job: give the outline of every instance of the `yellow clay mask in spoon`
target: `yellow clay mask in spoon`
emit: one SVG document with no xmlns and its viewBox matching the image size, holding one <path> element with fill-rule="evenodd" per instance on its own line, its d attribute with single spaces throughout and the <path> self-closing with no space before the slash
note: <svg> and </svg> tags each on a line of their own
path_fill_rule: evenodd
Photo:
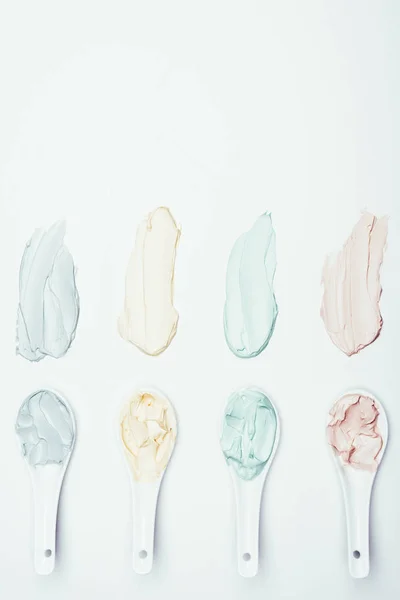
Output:
<svg viewBox="0 0 400 600">
<path fill-rule="evenodd" d="M 170 459 L 175 442 L 177 429 L 175 416 L 172 407 L 166 397 L 157 392 L 139 391 L 132 397 L 124 407 L 121 416 L 121 435 L 124 451 L 130 468 L 136 481 L 149 482 L 159 479 L 163 473 Z"/>
</svg>

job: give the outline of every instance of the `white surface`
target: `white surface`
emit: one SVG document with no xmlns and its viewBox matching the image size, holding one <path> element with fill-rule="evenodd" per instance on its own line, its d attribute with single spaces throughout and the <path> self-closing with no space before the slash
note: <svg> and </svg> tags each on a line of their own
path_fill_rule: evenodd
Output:
<svg viewBox="0 0 400 600">
<path fill-rule="evenodd" d="M 400 5 L 394 0 L 242 1 L 53 2 L 3 2 L 0 11 L 0 117 L 1 277 L 0 348 L 2 391 L 0 427 L 0 593 L 6 600 L 91 598 L 244 599 L 284 598 L 336 600 L 396 599 L 400 590 L 398 573 L 400 417 L 398 378 L 400 219 L 399 41 Z M 66 358 L 30 364 L 14 354 L 18 267 L 23 247 L 35 226 L 48 225 L 64 215 L 68 220 L 67 242 L 79 269 L 77 278 L 81 299 L 81 318 L 75 342 Z M 326 412 L 342 390 L 359 386 L 375 391 L 387 410 L 391 438 L 376 481 L 372 502 L 371 577 L 353 581 L 347 569 L 345 519 L 340 487 L 325 440 Z M 230 478 L 219 447 L 219 425 L 224 404 L 235 387 L 252 384 L 267 390 L 280 413 L 282 436 L 263 497 L 260 572 L 253 580 L 237 575 L 234 532 L 235 510 Z M 385 322 L 381 337 L 358 356 L 347 358 L 331 344 L 319 317 L 321 268 L 325 253 L 341 246 L 363 208 L 391 216 L 388 248 L 384 259 L 382 310 Z M 160 493 L 154 567 L 150 576 L 135 575 L 131 568 L 132 532 L 129 480 L 112 429 L 123 394 L 145 381 L 157 386 L 170 397 L 179 418 L 179 438 Z M 69 399 L 77 417 L 78 437 L 62 493 L 57 567 L 50 577 L 40 578 L 33 572 L 33 520 L 29 477 L 15 444 L 14 421 L 24 396 L 42 386 L 56 387 Z M 116 321 L 123 303 L 124 275 L 137 223 L 159 204 L 167 204 L 183 228 L 176 264 L 176 305 L 181 315 L 177 336 L 160 358 L 147 357 L 117 337 Z M 222 323 L 225 266 L 234 239 L 266 209 L 271 210 L 277 234 L 276 292 L 280 311 L 273 339 L 260 357 L 248 361 L 236 358 L 225 346 Z"/>
</svg>

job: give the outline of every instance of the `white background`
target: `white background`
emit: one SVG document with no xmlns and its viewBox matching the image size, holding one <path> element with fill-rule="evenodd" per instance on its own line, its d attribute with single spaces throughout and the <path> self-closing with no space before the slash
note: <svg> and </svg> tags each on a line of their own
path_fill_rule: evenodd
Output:
<svg viewBox="0 0 400 600">
<path fill-rule="evenodd" d="M 142 598 L 185 599 L 375 599 L 394 600 L 399 594 L 400 479 L 399 338 L 400 190 L 399 49 L 400 5 L 396 0 L 236 1 L 5 1 L 0 8 L 0 271 L 1 275 L 0 538 L 0 596 L 6 600 Z M 372 505 L 371 577 L 352 581 L 347 571 L 344 514 L 339 483 L 325 440 L 325 418 L 333 400 L 348 387 L 364 387 L 374 392 L 387 408 L 391 437 L 376 483 Z M 69 221 L 66 242 L 77 264 L 82 313 L 75 342 L 66 358 L 31 364 L 14 354 L 19 259 L 34 228 L 64 217 Z M 249 383 L 266 389 L 281 413 L 282 438 L 263 498 L 260 573 L 249 581 L 237 576 L 235 561 L 234 504 L 229 474 L 219 448 L 220 419 L 226 399 L 235 388 Z M 150 576 L 136 576 L 131 569 L 131 506 L 129 480 L 116 442 L 115 416 L 124 394 L 142 383 L 156 385 L 171 398 L 179 419 L 179 440 L 163 483 L 158 515 L 155 568 Z M 378 341 L 350 360 L 332 345 L 319 318 L 321 267 L 326 253 L 340 248 L 363 209 L 390 216 L 388 245 L 382 271 L 384 328 Z M 18 450 L 13 427 L 17 411 L 24 397 L 40 386 L 54 387 L 66 395 L 75 410 L 79 436 L 61 499 L 57 569 L 49 578 L 34 575 L 32 561 L 32 506 L 29 476 Z M 118 337 L 116 323 L 123 302 L 125 270 L 138 222 L 161 204 L 169 206 L 183 230 L 176 265 L 176 306 L 180 313 L 179 332 L 168 350 L 158 358 L 147 357 Z M 225 267 L 233 241 L 265 210 L 271 210 L 277 238 L 276 292 L 280 311 L 273 339 L 260 357 L 247 361 L 236 358 L 225 345 L 222 323 Z"/>
</svg>

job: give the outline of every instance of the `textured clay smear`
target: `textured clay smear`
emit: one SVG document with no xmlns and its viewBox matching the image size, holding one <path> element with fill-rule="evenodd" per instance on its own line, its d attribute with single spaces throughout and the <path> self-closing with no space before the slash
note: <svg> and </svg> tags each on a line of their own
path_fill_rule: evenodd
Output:
<svg viewBox="0 0 400 600">
<path fill-rule="evenodd" d="M 47 355 L 57 359 L 66 353 L 74 340 L 79 316 L 79 297 L 75 280 L 75 268 L 72 256 L 64 244 L 66 225 L 62 221 L 54 224 L 49 230 L 37 229 L 27 245 L 20 265 L 19 286 L 19 302 L 17 314 L 17 353 L 31 361 L 39 361 Z"/>
<path fill-rule="evenodd" d="M 349 394 L 344 396 L 335 404 L 330 413 L 332 417 L 327 429 L 328 441 L 340 457 L 344 465 L 349 465 L 355 468 L 372 472 L 376 471 L 380 460 L 379 456 L 383 446 L 383 440 L 377 424 L 379 412 L 374 400 L 367 396 L 355 394 Z"/>
<path fill-rule="evenodd" d="M 178 321 L 178 314 L 173 305 L 175 257 L 180 234 L 180 230 L 168 208 L 160 207 L 150 214 L 148 218 L 139 225 L 136 236 L 135 247 L 129 262 L 126 276 L 124 309 L 119 319 L 118 326 L 119 332 L 122 338 L 131 343 L 147 354 L 155 356 L 163 352 L 169 345 L 176 334 Z"/>
<path fill-rule="evenodd" d="M 224 329 L 226 341 L 230 349 L 237 357 L 248 358 L 259 355 L 268 344 L 274 330 L 278 309 L 273 288 L 273 284 L 276 267 L 275 234 L 273 227 L 270 213 L 265 213 L 259 217 L 251 229 L 238 238 L 233 247 L 229 259 L 226 276 L 226 298 L 224 310 Z"/>
<path fill-rule="evenodd" d="M 382 263 L 387 234 L 387 217 L 378 218 L 371 214 L 365 212 L 354 228 L 351 235 L 340 252 L 335 257 L 328 257 L 323 268 L 322 279 L 324 290 L 321 308 L 321 315 L 328 334 L 335 345 L 350 357 L 374 341 L 378 336 L 382 327 L 382 320 L 379 304 L 381 289 L 379 272 Z"/>
</svg>

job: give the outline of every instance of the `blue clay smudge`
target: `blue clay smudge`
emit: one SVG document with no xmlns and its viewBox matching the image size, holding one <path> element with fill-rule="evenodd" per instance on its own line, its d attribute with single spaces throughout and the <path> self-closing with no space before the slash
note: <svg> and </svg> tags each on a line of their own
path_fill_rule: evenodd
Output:
<svg viewBox="0 0 400 600">
<path fill-rule="evenodd" d="M 74 339 L 79 316 L 79 297 L 75 280 L 75 267 L 71 254 L 64 244 L 66 228 L 65 222 L 61 221 L 55 223 L 49 230 L 37 229 L 26 246 L 20 266 L 19 283 L 19 302 L 17 314 L 17 353 L 31 361 L 40 361 L 46 356 L 58 358 L 66 354 Z"/>
</svg>

